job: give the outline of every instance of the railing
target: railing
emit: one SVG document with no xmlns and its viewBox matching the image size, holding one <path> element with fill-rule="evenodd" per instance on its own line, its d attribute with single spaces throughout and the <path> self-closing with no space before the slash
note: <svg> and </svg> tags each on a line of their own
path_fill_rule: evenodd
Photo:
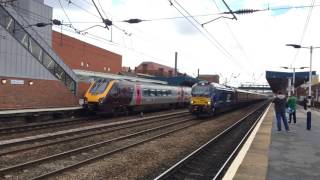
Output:
<svg viewBox="0 0 320 180">
<path fill-rule="evenodd" d="M 0 5 L 0 25 L 5 29 L 29 52 L 50 72 L 59 80 L 66 85 L 71 92 L 75 94 L 76 92 L 76 81 L 69 76 L 66 72 L 49 54 L 45 49 L 41 47 L 33 37 L 27 32 L 23 26 L 16 21 L 4 7 Z"/>
</svg>

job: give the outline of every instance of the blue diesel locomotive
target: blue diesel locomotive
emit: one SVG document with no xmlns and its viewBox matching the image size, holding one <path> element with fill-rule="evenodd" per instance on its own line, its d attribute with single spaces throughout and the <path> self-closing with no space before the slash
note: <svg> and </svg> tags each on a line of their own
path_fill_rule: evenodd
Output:
<svg viewBox="0 0 320 180">
<path fill-rule="evenodd" d="M 267 96 L 263 94 L 257 93 L 241 90 L 234 88 L 227 87 L 221 84 L 204 82 L 201 82 L 193 85 L 191 93 L 192 97 L 191 98 L 189 110 L 191 113 L 197 116 L 206 115 L 212 115 L 218 112 L 227 111 L 239 107 L 247 105 L 250 103 L 258 102 L 259 101 L 266 100 Z"/>
</svg>

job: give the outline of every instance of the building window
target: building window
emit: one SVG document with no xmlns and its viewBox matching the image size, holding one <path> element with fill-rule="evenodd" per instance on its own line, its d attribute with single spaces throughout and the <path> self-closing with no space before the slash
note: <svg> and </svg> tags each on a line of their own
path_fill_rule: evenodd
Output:
<svg viewBox="0 0 320 180">
<path fill-rule="evenodd" d="M 56 77 L 69 87 L 70 91 L 71 90 L 74 94 L 76 90 L 76 83 L 71 77 L 66 75 L 66 73 L 61 66 L 59 66 L 53 58 L 29 35 L 27 31 L 25 31 L 24 27 L 17 22 L 16 22 L 14 18 L 10 16 L 10 15 L 0 4 L 0 25 L 4 27 L 9 33 L 39 61 L 45 67 Z M 87 64 L 87 67 L 89 67 L 89 64 Z"/>
<path fill-rule="evenodd" d="M 108 70 L 106 69 L 108 68 L 104 67 L 104 71 Z"/>
<path fill-rule="evenodd" d="M 160 72 L 158 72 L 160 76 L 163 76 L 164 74 L 164 69 L 162 68 L 158 68 L 158 71 Z"/>
<path fill-rule="evenodd" d="M 89 63 L 87 63 L 86 65 L 87 69 L 89 67 Z"/>
<path fill-rule="evenodd" d="M 111 70 L 111 68 L 109 66 L 107 70 L 108 70 L 109 73 Z"/>
<path fill-rule="evenodd" d="M 39 61 L 40 62 L 42 63 L 42 52 L 43 52 L 41 47 L 31 38 L 30 37 L 29 46 L 29 50 Z"/>
<path fill-rule="evenodd" d="M 82 60 L 80 66 L 83 67 L 84 66 L 84 62 Z"/>
</svg>

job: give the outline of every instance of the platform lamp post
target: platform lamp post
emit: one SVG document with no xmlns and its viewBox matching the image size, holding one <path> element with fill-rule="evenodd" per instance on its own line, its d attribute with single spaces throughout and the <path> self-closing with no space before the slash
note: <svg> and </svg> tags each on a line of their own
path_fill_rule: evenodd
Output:
<svg viewBox="0 0 320 180">
<path fill-rule="evenodd" d="M 295 48 L 302 48 L 309 49 L 310 51 L 310 60 L 309 73 L 308 94 L 308 100 L 307 117 L 307 130 L 310 130 L 311 128 L 311 109 L 310 111 L 311 103 L 311 93 L 312 77 L 312 57 L 313 49 L 320 48 L 320 47 L 307 46 L 303 46 L 295 44 L 288 44 L 285 46 L 291 46 Z"/>
<path fill-rule="evenodd" d="M 301 69 L 310 68 L 308 67 L 297 67 L 299 68 L 293 67 L 281 66 L 281 68 L 288 69 L 292 69 L 293 71 L 292 86 L 293 86 L 292 91 L 293 96 L 295 93 L 295 70 L 297 69 Z M 291 92 L 291 87 L 290 90 Z M 290 92 L 289 95 L 290 97 Z"/>
</svg>

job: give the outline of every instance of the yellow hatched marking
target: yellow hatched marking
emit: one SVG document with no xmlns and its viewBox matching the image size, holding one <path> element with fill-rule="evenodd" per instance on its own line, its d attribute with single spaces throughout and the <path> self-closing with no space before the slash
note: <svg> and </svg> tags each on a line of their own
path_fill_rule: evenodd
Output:
<svg viewBox="0 0 320 180">
<path fill-rule="evenodd" d="M 193 105 L 207 105 L 210 100 L 210 98 L 202 97 L 192 97 L 191 100 L 193 101 Z"/>
</svg>

